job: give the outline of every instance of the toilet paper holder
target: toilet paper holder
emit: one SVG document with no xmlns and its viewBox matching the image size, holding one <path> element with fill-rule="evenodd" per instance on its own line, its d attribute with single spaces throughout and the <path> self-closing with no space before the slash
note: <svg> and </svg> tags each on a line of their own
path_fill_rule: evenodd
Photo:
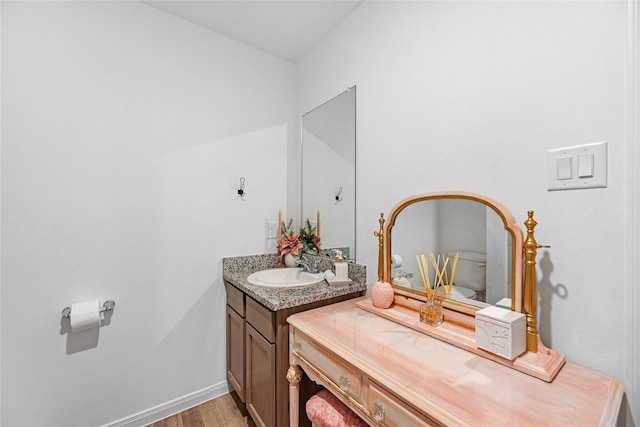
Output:
<svg viewBox="0 0 640 427">
<path fill-rule="evenodd" d="M 112 311 L 115 306 L 115 302 L 112 300 L 108 300 L 103 303 L 103 307 L 100 310 L 100 312 Z M 67 307 L 62 310 L 62 319 L 66 319 L 70 318 L 71 312 L 71 307 Z"/>
</svg>

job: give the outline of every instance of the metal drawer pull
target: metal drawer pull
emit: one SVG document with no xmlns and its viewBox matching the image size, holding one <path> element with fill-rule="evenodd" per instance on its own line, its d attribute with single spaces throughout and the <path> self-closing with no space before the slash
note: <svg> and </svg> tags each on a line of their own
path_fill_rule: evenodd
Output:
<svg viewBox="0 0 640 427">
<path fill-rule="evenodd" d="M 377 402 L 373 404 L 373 414 L 372 414 L 374 419 L 379 422 L 384 420 L 385 414 L 385 407 L 381 404 Z"/>
<path fill-rule="evenodd" d="M 346 377 L 342 376 L 340 376 L 339 379 L 339 385 L 340 389 L 344 392 L 346 392 L 349 390 L 350 384 L 350 379 Z"/>
</svg>

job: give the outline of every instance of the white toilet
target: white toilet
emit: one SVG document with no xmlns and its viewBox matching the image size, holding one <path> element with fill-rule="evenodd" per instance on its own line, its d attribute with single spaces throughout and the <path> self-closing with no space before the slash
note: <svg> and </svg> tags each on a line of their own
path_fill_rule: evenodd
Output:
<svg viewBox="0 0 640 427">
<path fill-rule="evenodd" d="M 458 254 L 458 259 L 454 281 L 451 291 L 451 295 L 453 299 L 460 299 L 460 297 L 469 299 L 482 301 L 486 290 L 486 256 L 484 253 L 470 252 L 449 252 L 445 255 L 450 258 L 449 261 L 450 266 L 456 254 Z"/>
</svg>

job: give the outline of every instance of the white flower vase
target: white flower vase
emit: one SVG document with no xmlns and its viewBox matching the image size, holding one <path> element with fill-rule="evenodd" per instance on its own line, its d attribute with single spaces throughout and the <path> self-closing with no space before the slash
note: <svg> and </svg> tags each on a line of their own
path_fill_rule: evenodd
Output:
<svg viewBox="0 0 640 427">
<path fill-rule="evenodd" d="M 298 261 L 297 257 L 296 257 L 290 253 L 286 253 L 284 257 L 284 263 L 286 267 L 293 268 L 298 266 Z"/>
</svg>

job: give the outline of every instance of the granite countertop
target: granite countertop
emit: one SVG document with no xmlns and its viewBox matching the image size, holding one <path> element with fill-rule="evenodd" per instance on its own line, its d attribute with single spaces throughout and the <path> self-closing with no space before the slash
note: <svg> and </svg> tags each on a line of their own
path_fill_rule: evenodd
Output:
<svg viewBox="0 0 640 427">
<path fill-rule="evenodd" d="M 338 287 L 330 286 L 325 280 L 313 285 L 283 288 L 271 288 L 253 285 L 247 281 L 247 277 L 253 272 L 271 268 L 275 265 L 275 254 L 267 254 L 242 257 L 223 258 L 223 279 L 270 310 L 274 311 L 306 304 L 348 294 L 367 290 L 366 277 L 366 266 L 355 264 L 349 264 L 349 276 L 353 279 L 350 285 Z M 327 261 L 327 267 L 320 270 L 327 269 L 331 261 Z"/>
</svg>

